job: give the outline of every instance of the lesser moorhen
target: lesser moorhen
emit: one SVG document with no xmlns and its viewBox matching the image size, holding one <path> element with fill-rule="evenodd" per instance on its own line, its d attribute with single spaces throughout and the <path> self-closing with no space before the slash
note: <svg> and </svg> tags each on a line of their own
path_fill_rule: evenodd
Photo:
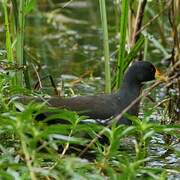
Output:
<svg viewBox="0 0 180 180">
<path fill-rule="evenodd" d="M 122 85 L 119 91 L 115 93 L 109 95 L 105 94 L 96 95 L 92 96 L 80 96 L 64 99 L 56 97 L 52 97 L 47 100 L 49 106 L 60 108 L 64 108 L 75 111 L 80 112 L 80 114 L 85 115 L 93 119 L 103 120 L 108 119 L 119 114 L 125 108 L 134 100 L 140 95 L 142 86 L 144 82 L 150 81 L 155 79 L 155 74 L 156 70 L 154 66 L 150 62 L 144 61 L 135 61 L 126 72 L 124 76 L 124 81 L 123 79 Z M 138 115 L 139 107 L 139 102 L 129 109 L 127 113 L 133 115 Z M 122 117 L 122 118 L 118 120 L 118 124 L 123 124 L 132 125 L 131 121 L 126 118 Z M 23 97 L 19 99 L 22 103 L 27 101 L 27 97 Z M 43 100 L 38 99 L 31 99 L 39 102 Z"/>
</svg>

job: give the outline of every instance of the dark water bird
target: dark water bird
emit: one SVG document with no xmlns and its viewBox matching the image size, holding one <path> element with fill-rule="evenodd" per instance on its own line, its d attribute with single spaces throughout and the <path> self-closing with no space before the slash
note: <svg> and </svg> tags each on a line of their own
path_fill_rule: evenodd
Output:
<svg viewBox="0 0 180 180">
<path fill-rule="evenodd" d="M 84 96 L 80 96 L 69 98 L 64 98 L 64 99 L 56 97 L 52 97 L 47 99 L 48 106 L 59 108 L 65 108 L 71 110 L 76 111 L 83 115 L 85 115 L 92 119 L 97 119 L 98 121 L 103 120 L 109 119 L 119 114 L 134 100 L 140 95 L 144 82 L 150 81 L 155 79 L 156 70 L 153 64 L 147 61 L 137 61 L 132 64 L 126 72 L 121 86 L 120 90 L 115 93 L 111 94 L 104 94 Z M 130 108 L 127 112 L 128 114 L 137 116 L 139 111 L 139 102 L 138 102 Z M 118 120 L 117 124 L 123 124 L 132 125 L 131 121 L 124 117 Z M 27 101 L 27 97 L 21 97 L 20 100 L 22 103 Z M 37 98 L 38 99 L 32 99 L 39 102 L 43 100 Z"/>
</svg>

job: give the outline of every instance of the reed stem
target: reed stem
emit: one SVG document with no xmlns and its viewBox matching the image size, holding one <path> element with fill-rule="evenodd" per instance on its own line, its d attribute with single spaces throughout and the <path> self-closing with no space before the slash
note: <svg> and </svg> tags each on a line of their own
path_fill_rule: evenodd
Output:
<svg viewBox="0 0 180 180">
<path fill-rule="evenodd" d="M 119 52 L 117 66 L 116 83 L 116 88 L 119 88 L 123 79 L 124 66 L 125 62 L 125 52 L 126 38 L 128 22 L 128 14 L 129 0 L 122 0 L 121 9 L 120 26 L 120 39 L 119 43 L 120 47 L 119 48 Z"/>
<path fill-rule="evenodd" d="M 2 3 L 3 8 L 4 12 L 5 25 L 6 41 L 6 45 L 7 57 L 7 61 L 11 63 L 14 61 L 13 51 L 11 38 L 10 27 L 9 19 L 8 14 L 7 4 L 7 0 L 3 0 Z M 12 74 L 11 72 L 10 85 L 12 86 L 16 85 L 16 77 L 12 75 Z"/>
<path fill-rule="evenodd" d="M 103 43 L 104 47 L 104 51 L 105 67 L 105 91 L 106 93 L 110 93 L 111 91 L 111 80 L 110 67 L 110 63 L 109 46 L 108 33 L 107 20 L 106 9 L 106 5 L 104 0 L 99 0 L 100 8 L 101 17 L 103 32 L 103 38 L 104 42 Z"/>
<path fill-rule="evenodd" d="M 24 42 L 24 26 L 25 22 L 24 24 L 25 19 L 24 8 L 25 1 L 24 0 L 20 0 L 19 3 L 18 21 L 17 34 L 17 38 L 16 51 L 17 61 L 19 65 L 23 65 L 24 64 L 23 62 L 23 58 Z M 16 82 L 20 85 L 23 85 L 23 73 L 21 72 L 19 72 L 17 78 L 18 78 L 18 82 Z"/>
</svg>

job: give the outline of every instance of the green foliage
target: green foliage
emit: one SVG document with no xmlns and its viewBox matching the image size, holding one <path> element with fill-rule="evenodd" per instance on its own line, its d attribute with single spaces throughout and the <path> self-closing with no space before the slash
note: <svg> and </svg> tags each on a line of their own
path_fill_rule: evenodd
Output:
<svg viewBox="0 0 180 180">
<path fill-rule="evenodd" d="M 25 106 L 15 102 L 13 106 L 21 110 L 20 113 L 13 108 L 7 109 L 0 115 L 0 131 L 1 141 L 0 145 L 1 155 L 0 165 L 1 169 L 0 176 L 4 178 L 12 177 L 16 176 L 20 178 L 29 179 L 29 175 L 33 179 L 43 177 L 47 177 L 56 178 L 61 177 L 62 179 L 80 177 L 96 179 L 101 179 L 105 176 L 113 178 L 133 179 L 139 176 L 148 175 L 150 179 L 157 179 L 164 174 L 165 169 L 157 168 L 147 168 L 145 163 L 149 161 L 148 150 L 151 138 L 158 133 L 169 134 L 176 136 L 176 133 L 179 127 L 174 125 L 174 126 L 152 124 L 148 122 L 148 117 L 145 117 L 143 121 L 140 120 L 136 117 L 131 117 L 127 115 L 135 124 L 129 128 L 123 125 L 119 126 L 114 125 L 110 128 L 104 127 L 105 129 L 103 136 L 106 138 L 106 144 L 102 144 L 101 138 L 92 146 L 84 156 L 88 159 L 88 157 L 92 158 L 94 155 L 94 161 L 90 162 L 77 156 L 87 144 L 95 137 L 96 137 L 103 127 L 97 124 L 82 124 L 79 122 L 85 118 L 80 116 L 73 112 L 51 108 L 51 109 L 41 104 L 37 104 L 31 103 Z M 126 139 L 135 136 L 134 145 L 129 145 L 133 150 L 135 152 L 134 156 L 131 149 L 131 155 L 128 149 L 122 149 L 127 148 Z M 35 119 L 38 114 L 48 112 L 53 114 L 43 121 L 38 121 Z M 49 124 L 52 120 L 61 118 L 68 122 L 64 124 Z M 125 145 L 123 145 L 123 141 L 125 141 Z"/>
<path fill-rule="evenodd" d="M 134 59 L 137 55 L 137 54 L 140 50 L 144 43 L 144 38 L 145 40 L 144 36 L 141 36 L 132 48 L 128 55 L 126 56 L 123 68 L 123 72 L 126 70 L 129 65 Z"/>
</svg>

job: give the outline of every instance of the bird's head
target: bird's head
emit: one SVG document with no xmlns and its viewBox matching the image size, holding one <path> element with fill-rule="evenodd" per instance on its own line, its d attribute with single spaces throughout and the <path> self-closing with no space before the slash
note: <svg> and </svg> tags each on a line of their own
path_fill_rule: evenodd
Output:
<svg viewBox="0 0 180 180">
<path fill-rule="evenodd" d="M 133 63 L 130 67 L 125 74 L 124 80 L 129 83 L 133 83 L 142 84 L 144 82 L 150 81 L 155 79 L 156 69 L 153 64 L 147 61 L 137 61 Z"/>
</svg>

